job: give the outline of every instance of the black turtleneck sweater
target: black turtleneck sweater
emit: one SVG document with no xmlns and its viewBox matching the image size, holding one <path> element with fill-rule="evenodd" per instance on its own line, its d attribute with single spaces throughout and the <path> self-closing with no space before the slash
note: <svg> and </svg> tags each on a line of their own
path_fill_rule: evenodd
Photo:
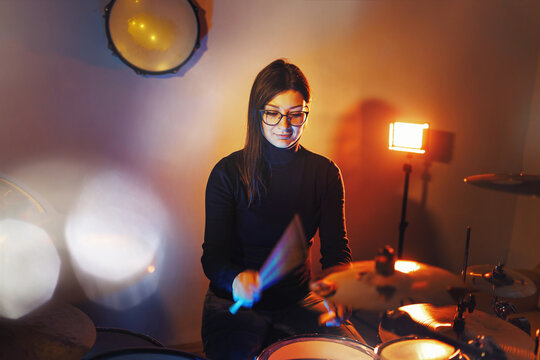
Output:
<svg viewBox="0 0 540 360">
<path fill-rule="evenodd" d="M 321 262 L 323 268 L 351 262 L 351 255 L 346 234 L 344 214 L 344 193 L 340 170 L 331 160 L 311 152 L 299 145 L 289 149 L 279 149 L 265 140 L 265 157 L 271 169 L 268 190 L 260 202 L 249 208 L 246 188 L 241 181 L 238 167 L 242 160 L 242 150 L 233 153 L 219 161 L 210 174 L 206 190 L 206 218 L 202 262 L 204 272 L 210 280 L 210 287 L 217 296 L 232 300 L 232 283 L 237 274 L 247 269 L 259 270 L 295 214 L 299 214 L 309 247 L 318 228 L 321 242 Z M 274 309 L 289 305 L 301 299 L 309 292 L 310 270 L 310 258 L 303 266 L 263 292 L 261 299 L 253 308 Z"/>
</svg>

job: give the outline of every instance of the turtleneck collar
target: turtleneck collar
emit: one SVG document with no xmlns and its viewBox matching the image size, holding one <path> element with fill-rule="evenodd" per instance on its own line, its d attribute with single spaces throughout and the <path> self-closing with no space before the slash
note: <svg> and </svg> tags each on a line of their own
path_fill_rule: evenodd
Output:
<svg viewBox="0 0 540 360">
<path fill-rule="evenodd" d="M 288 148 L 279 148 L 273 145 L 263 136 L 263 146 L 265 154 L 265 157 L 269 163 L 273 167 L 278 166 L 282 166 L 286 165 L 290 163 L 297 157 L 300 146 L 298 140 L 295 144 Z"/>
</svg>

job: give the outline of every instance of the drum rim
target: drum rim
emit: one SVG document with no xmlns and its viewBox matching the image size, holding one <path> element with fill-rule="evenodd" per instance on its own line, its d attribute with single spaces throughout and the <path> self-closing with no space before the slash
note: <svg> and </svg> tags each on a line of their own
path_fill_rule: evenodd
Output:
<svg viewBox="0 0 540 360">
<path fill-rule="evenodd" d="M 209 360 L 205 358 L 192 353 L 189 353 L 179 350 L 167 348 L 159 348 L 137 347 L 129 348 L 113 350 L 108 352 L 99 354 L 87 360 L 104 360 L 118 356 L 133 354 L 156 354 L 177 355 L 185 357 L 189 359 L 196 360 Z"/>
<path fill-rule="evenodd" d="M 192 58 L 195 52 L 200 46 L 201 24 L 198 15 L 198 9 L 191 0 L 178 0 L 181 1 L 187 1 L 193 11 L 197 27 L 197 30 L 194 45 L 189 55 L 179 64 L 166 70 L 158 71 L 149 70 L 138 67 L 133 64 L 123 56 L 117 48 L 112 38 L 110 30 L 110 17 L 113 7 L 117 0 L 112 0 L 104 7 L 104 14 L 106 34 L 109 46 L 109 47 L 118 58 L 125 64 L 134 70 L 138 75 L 162 75 L 171 73 L 175 73 Z"/>
<path fill-rule="evenodd" d="M 469 356 L 461 351 L 461 349 L 457 348 L 452 345 L 438 339 L 426 336 L 417 336 L 411 335 L 413 336 L 408 336 L 402 337 L 385 342 L 378 345 L 374 348 L 374 355 L 376 356 L 376 360 L 380 358 L 378 357 L 383 349 L 395 343 L 406 341 L 415 340 L 434 340 L 447 345 L 453 347 L 454 351 L 447 360 L 458 359 L 461 354 L 464 360 L 469 360 Z"/>
<path fill-rule="evenodd" d="M 157 347 L 161 348 L 165 348 L 165 346 L 160 342 L 156 339 L 146 334 L 135 332 L 131 330 L 121 328 L 107 327 L 96 327 L 96 333 L 100 332 L 101 333 L 118 333 L 122 334 L 131 335 L 142 339 L 148 341 L 153 344 Z"/>
<path fill-rule="evenodd" d="M 372 354 L 365 352 L 365 353 L 373 357 L 374 353 L 374 348 L 369 345 L 365 344 L 353 339 L 342 336 L 332 334 L 312 333 L 307 334 L 301 334 L 288 337 L 280 339 L 272 344 L 269 345 L 265 348 L 262 351 L 256 358 L 256 360 L 264 360 L 269 358 L 267 357 L 271 355 L 278 349 L 274 349 L 275 345 L 286 342 L 289 343 L 293 341 L 301 338 L 316 339 L 321 339 L 336 340 L 348 342 L 353 343 L 358 346 L 354 347 L 362 350 L 363 352 L 366 348 L 372 352 Z"/>
</svg>

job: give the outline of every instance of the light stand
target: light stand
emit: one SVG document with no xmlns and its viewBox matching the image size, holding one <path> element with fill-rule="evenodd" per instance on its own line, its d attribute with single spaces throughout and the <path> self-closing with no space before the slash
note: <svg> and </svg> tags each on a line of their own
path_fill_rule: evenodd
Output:
<svg viewBox="0 0 540 360">
<path fill-rule="evenodd" d="M 397 258 L 401 260 L 403 252 L 404 235 L 408 224 L 406 220 L 406 216 L 408 197 L 408 193 L 410 174 L 412 170 L 412 166 L 410 162 L 413 153 L 425 154 L 425 146 L 426 142 L 424 132 L 430 126 L 426 123 L 422 124 L 402 122 L 394 122 L 390 124 L 389 139 L 389 149 L 392 150 L 407 152 L 407 157 L 408 161 L 403 165 L 403 169 L 405 176 L 401 215 L 401 220 L 399 226 L 399 235 L 397 253 Z"/>
<path fill-rule="evenodd" d="M 408 191 L 410 174 L 412 170 L 412 165 L 409 163 L 405 163 L 403 166 L 403 170 L 405 173 L 405 177 L 403 195 L 401 215 L 401 220 L 399 226 L 399 238 L 398 243 L 397 258 L 401 259 L 402 255 L 405 231 L 409 223 L 406 220 L 406 215 L 408 196 Z M 407 156 L 409 159 L 413 156 L 409 155 Z"/>
</svg>

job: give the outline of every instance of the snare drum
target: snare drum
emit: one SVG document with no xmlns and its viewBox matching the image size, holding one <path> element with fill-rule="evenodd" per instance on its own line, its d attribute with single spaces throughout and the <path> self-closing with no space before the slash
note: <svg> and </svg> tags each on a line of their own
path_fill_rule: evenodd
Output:
<svg viewBox="0 0 540 360">
<path fill-rule="evenodd" d="M 300 335 L 284 339 L 266 348 L 257 358 L 257 360 L 275 360 L 298 359 L 325 359 L 348 360 L 372 360 L 374 354 L 371 347 L 353 340 L 336 336 L 311 334 L 313 335 Z"/>
<path fill-rule="evenodd" d="M 387 342 L 379 345 L 375 349 L 375 354 L 374 359 L 379 360 L 395 360 L 400 359 L 423 360 L 455 360 L 459 359 L 470 360 L 469 357 L 464 354 L 459 350 L 450 345 L 435 339 L 411 337 L 406 337 L 393 340 Z"/>
</svg>

